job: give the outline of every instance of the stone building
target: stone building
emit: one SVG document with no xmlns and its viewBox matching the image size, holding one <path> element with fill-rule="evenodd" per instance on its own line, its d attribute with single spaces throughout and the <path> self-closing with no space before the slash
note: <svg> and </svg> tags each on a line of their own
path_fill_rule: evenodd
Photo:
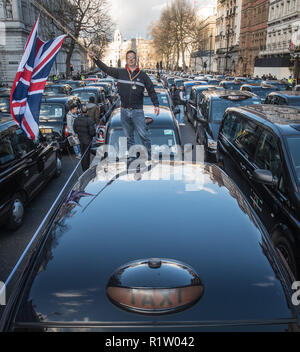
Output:
<svg viewBox="0 0 300 352">
<path fill-rule="evenodd" d="M 243 76 L 248 75 L 253 76 L 254 72 L 255 61 L 260 51 L 264 50 L 266 46 L 266 38 L 268 15 L 269 0 L 243 0 L 242 7 L 242 15 L 240 37 L 240 46 L 238 63 L 237 68 L 237 74 Z"/>
<path fill-rule="evenodd" d="M 114 35 L 114 40 L 108 46 L 106 50 L 103 58 L 103 62 L 109 66 L 116 67 L 120 66 L 123 67 L 126 65 L 126 52 L 129 50 L 134 50 L 138 54 L 139 65 L 143 68 L 156 68 L 156 64 L 158 60 L 154 47 L 153 41 L 140 38 L 134 38 L 130 40 L 123 40 L 122 36 L 119 30 L 117 29 Z"/>
<path fill-rule="evenodd" d="M 21 59 L 27 39 L 34 23 L 40 14 L 40 12 L 34 4 L 33 0 L 0 0 L 0 83 L 11 85 L 13 81 Z M 42 40 L 48 40 L 62 34 L 54 25 L 48 17 L 41 14 L 40 18 L 39 35 Z M 82 50 L 76 46 L 72 59 L 74 71 L 80 71 L 88 69 L 88 63 L 86 55 L 81 52 Z M 57 57 L 50 74 L 65 74 L 66 70 L 65 63 L 66 53 L 63 47 Z M 55 1 L 48 0 L 40 1 L 50 9 L 55 5 Z"/>
<path fill-rule="evenodd" d="M 238 59 L 238 55 L 240 36 L 241 18 L 242 0 L 218 0 L 217 7 L 216 29 L 215 40 L 215 48 L 214 71 L 219 72 L 235 72 Z"/>
<path fill-rule="evenodd" d="M 209 72 L 213 71 L 214 54 L 215 42 L 216 16 L 217 15 L 212 15 L 200 22 L 200 29 L 199 31 L 200 35 L 198 43 L 198 50 L 192 53 L 190 66 L 194 71 L 201 72 Z"/>
<path fill-rule="evenodd" d="M 291 56 L 291 52 L 295 47 L 300 46 L 300 0 L 268 0 L 269 4 L 269 9 L 266 33 L 266 46 L 260 51 L 259 56 L 256 60 L 254 74 L 260 75 L 265 74 L 271 74 L 277 76 L 278 79 L 287 78 L 292 74 L 294 63 Z"/>
</svg>

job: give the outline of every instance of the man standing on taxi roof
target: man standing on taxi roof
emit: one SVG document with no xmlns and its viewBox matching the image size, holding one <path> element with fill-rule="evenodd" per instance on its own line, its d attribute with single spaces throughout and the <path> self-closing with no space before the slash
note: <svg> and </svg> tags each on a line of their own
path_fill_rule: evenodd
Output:
<svg viewBox="0 0 300 352">
<path fill-rule="evenodd" d="M 127 138 L 128 152 L 132 146 L 135 145 L 134 136 L 134 131 L 136 131 L 148 152 L 148 159 L 151 159 L 151 141 L 149 132 L 147 128 L 143 108 L 144 89 L 146 88 L 154 106 L 154 111 L 157 117 L 160 112 L 158 98 L 151 80 L 147 74 L 138 67 L 137 62 L 137 55 L 133 50 L 129 50 L 126 54 L 126 68 L 114 68 L 106 66 L 102 61 L 98 60 L 93 52 L 89 52 L 89 56 L 93 59 L 99 68 L 108 75 L 117 79 L 119 84 L 119 92 L 121 100 L 121 120 L 124 133 Z M 136 158 L 129 158 L 129 163 Z"/>
</svg>

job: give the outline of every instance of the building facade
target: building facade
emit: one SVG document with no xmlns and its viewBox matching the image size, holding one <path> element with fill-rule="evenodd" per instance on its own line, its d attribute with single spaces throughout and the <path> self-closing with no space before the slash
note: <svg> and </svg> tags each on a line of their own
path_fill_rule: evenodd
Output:
<svg viewBox="0 0 300 352">
<path fill-rule="evenodd" d="M 291 54 L 300 44 L 300 0 L 269 0 L 269 9 L 267 26 L 266 43 L 264 50 L 260 51 L 259 56 L 256 60 L 255 65 L 255 74 L 259 75 L 266 74 L 270 74 L 277 77 L 278 79 L 287 78 L 292 75 L 294 63 Z"/>
<path fill-rule="evenodd" d="M 213 15 L 200 22 L 200 32 L 199 30 L 200 35 L 198 45 L 198 50 L 191 55 L 191 59 L 190 66 L 194 71 L 199 72 L 212 72 L 213 70 L 214 55 L 215 41 L 216 17 L 216 15 Z"/>
<path fill-rule="evenodd" d="M 33 0 L 0 0 L 0 83 L 11 85 L 16 74 L 24 49 L 27 40 L 30 32 L 36 19 L 40 16 L 39 36 L 44 40 L 48 40 L 62 34 L 60 30 L 59 32 L 51 20 L 46 16 L 42 15 L 38 9 L 34 4 Z M 72 59 L 72 64 L 75 71 L 83 71 L 88 69 L 88 62 L 86 54 L 76 45 Z M 66 52 L 63 46 L 58 55 L 51 71 L 50 75 L 66 73 Z M 55 6 L 55 1 L 47 0 L 42 1 L 42 3 L 50 9 Z"/>
<path fill-rule="evenodd" d="M 134 38 L 130 40 L 123 40 L 122 35 L 117 28 L 114 35 L 114 40 L 108 46 L 103 57 L 103 61 L 106 65 L 114 67 L 124 67 L 126 64 L 126 54 L 128 50 L 133 50 L 137 53 L 139 64 L 142 68 L 150 68 L 155 69 L 158 61 L 157 55 L 154 47 L 153 40 L 147 40 L 140 38 Z"/>
<path fill-rule="evenodd" d="M 215 38 L 215 47 L 214 70 L 216 72 L 235 72 L 238 60 L 238 56 L 240 37 L 241 18 L 242 0 L 218 0 L 217 7 L 216 29 Z"/>
<path fill-rule="evenodd" d="M 253 76 L 254 72 L 255 61 L 260 51 L 265 50 L 266 44 L 266 37 L 268 17 L 269 0 L 243 0 L 242 7 L 242 14 L 240 36 L 240 46 L 237 70 L 237 74 L 243 76 Z"/>
</svg>

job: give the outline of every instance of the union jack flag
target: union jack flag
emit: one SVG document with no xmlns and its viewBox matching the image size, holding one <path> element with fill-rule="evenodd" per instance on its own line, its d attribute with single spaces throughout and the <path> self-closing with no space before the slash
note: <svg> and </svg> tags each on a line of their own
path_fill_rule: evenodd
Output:
<svg viewBox="0 0 300 352">
<path fill-rule="evenodd" d="M 28 137 L 33 140 L 37 139 L 39 132 L 39 122 L 40 108 L 43 92 L 53 64 L 66 36 L 65 34 L 47 42 L 42 41 L 38 36 L 39 17 L 34 25 L 27 41 L 23 55 L 12 87 L 10 99 L 10 108 L 12 116 L 21 127 Z"/>
</svg>

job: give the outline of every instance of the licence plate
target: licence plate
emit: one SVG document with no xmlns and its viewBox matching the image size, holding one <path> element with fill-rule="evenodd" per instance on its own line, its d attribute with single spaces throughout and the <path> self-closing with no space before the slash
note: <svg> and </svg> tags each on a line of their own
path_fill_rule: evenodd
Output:
<svg viewBox="0 0 300 352">
<path fill-rule="evenodd" d="M 53 129 L 51 128 L 41 128 L 40 130 L 42 134 L 52 134 L 53 133 Z"/>
</svg>

